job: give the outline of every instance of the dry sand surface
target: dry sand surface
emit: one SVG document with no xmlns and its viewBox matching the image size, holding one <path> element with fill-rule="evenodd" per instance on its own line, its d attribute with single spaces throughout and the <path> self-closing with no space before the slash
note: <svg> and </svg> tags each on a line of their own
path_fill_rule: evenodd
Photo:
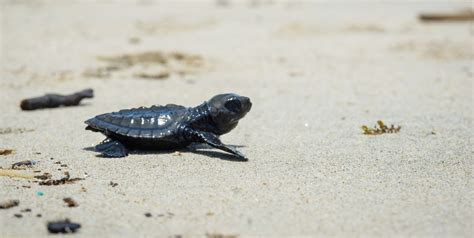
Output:
<svg viewBox="0 0 474 238">
<path fill-rule="evenodd" d="M 17 173 L 38 175 L 48 172 L 58 179 L 68 170 L 72 178 L 84 178 L 73 183 L 55 186 L 41 186 L 32 178 L 0 177 L 0 202 L 18 198 L 19 206 L 0 210 L 0 237 L 47 237 L 46 222 L 68 218 L 83 225 L 76 237 L 100 237 L 237 236 L 287 237 L 292 236 L 372 236 L 467 237 L 473 234 L 473 100 L 473 22 L 421 22 L 416 18 L 420 12 L 457 10 L 471 6 L 471 1 L 450 1 L 434 3 L 423 1 L 308 2 L 248 1 L 190 1 L 178 3 L 174 1 L 1 1 L 0 149 L 14 149 L 12 154 L 0 156 L 0 165 L 4 171 L 15 162 L 32 159 L 36 164 Z M 222 137 L 223 142 L 235 145 L 250 158 L 248 162 L 235 161 L 232 156 L 204 147 L 195 152 L 135 153 L 120 159 L 99 158 L 95 152 L 83 149 L 94 145 L 104 138 L 101 134 L 85 131 L 83 121 L 95 115 L 125 108 L 171 103 L 194 106 L 221 92 L 234 92 L 252 98 L 253 108 L 232 132 Z M 71 93 L 85 88 L 94 88 L 95 98 L 84 101 L 81 106 L 25 112 L 20 110 L 19 101 L 49 92 Z M 398 133 L 371 136 L 362 134 L 361 125 L 372 126 L 380 119 L 403 127 Z M 62 200 L 71 196 L 79 207 L 68 207 Z"/>
</svg>

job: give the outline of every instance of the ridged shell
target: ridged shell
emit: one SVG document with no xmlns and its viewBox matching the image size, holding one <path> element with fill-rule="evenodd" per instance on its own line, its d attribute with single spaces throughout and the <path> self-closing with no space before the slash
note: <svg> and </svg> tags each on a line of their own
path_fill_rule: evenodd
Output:
<svg viewBox="0 0 474 238">
<path fill-rule="evenodd" d="M 116 112 L 102 114 L 86 121 L 85 123 L 94 128 L 100 131 L 108 131 L 125 136 L 140 138 L 161 138 L 173 134 L 176 130 L 177 126 L 186 116 L 188 109 L 182 106 L 171 104 L 164 106 L 154 106 L 147 108 L 143 107 L 123 110 Z"/>
</svg>

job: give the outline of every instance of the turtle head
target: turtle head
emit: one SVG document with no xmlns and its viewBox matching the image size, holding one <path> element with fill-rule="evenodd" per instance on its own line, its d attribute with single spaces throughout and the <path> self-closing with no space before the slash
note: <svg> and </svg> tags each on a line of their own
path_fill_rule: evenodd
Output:
<svg viewBox="0 0 474 238">
<path fill-rule="evenodd" d="M 250 111 L 252 104 L 248 97 L 240 96 L 236 94 L 219 94 L 210 99 L 207 103 L 209 107 L 210 115 L 214 123 L 217 130 L 216 133 L 220 135 L 228 132 L 237 126 L 239 120 L 242 118 Z"/>
</svg>

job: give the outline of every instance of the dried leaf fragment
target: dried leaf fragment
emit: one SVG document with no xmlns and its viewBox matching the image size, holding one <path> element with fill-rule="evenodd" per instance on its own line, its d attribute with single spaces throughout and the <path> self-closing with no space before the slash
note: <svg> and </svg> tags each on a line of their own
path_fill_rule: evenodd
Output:
<svg viewBox="0 0 474 238">
<path fill-rule="evenodd" d="M 386 133 L 397 133 L 400 131 L 401 127 L 402 126 L 395 126 L 392 124 L 389 128 L 382 120 L 378 120 L 377 123 L 378 124 L 373 127 L 375 128 L 369 128 L 368 126 L 364 125 L 361 126 L 362 131 L 363 129 L 363 134 L 368 135 L 378 135 Z"/>
<path fill-rule="evenodd" d="M 77 207 L 78 205 L 76 201 L 69 197 L 65 198 L 63 200 L 67 205 L 69 207 Z"/>
</svg>

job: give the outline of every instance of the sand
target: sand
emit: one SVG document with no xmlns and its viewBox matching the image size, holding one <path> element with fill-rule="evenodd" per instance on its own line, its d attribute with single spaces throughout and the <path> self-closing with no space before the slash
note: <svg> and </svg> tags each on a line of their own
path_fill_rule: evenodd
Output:
<svg viewBox="0 0 474 238">
<path fill-rule="evenodd" d="M 24 160 L 36 161 L 35 165 L 22 171 L 26 173 L 47 172 L 60 179 L 64 171 L 84 180 L 57 186 L 40 186 L 31 179 L 0 176 L 0 200 L 19 199 L 19 206 L 0 211 L 0 237 L 46 237 L 46 222 L 68 218 L 83 225 L 75 237 L 149 237 L 225 235 L 276 237 L 304 236 L 327 237 L 401 237 L 467 237 L 473 234 L 473 151 L 472 147 L 473 71 L 472 22 L 422 23 L 416 18 L 420 12 L 457 10 L 471 6 L 469 0 L 433 3 L 408 1 L 382 3 L 373 1 L 357 2 L 335 2 L 221 1 L 172 3 L 167 1 L 2 1 L 1 14 L 0 149 L 15 149 L 14 153 L 0 156 L 0 166 L 7 170 L 12 163 Z M 104 138 L 101 134 L 85 131 L 83 121 L 98 114 L 126 108 L 171 103 L 194 106 L 222 92 L 234 92 L 251 98 L 254 107 L 232 132 L 222 137 L 223 142 L 235 145 L 250 158 L 248 162 L 235 161 L 232 156 L 207 148 L 194 152 L 135 153 L 123 159 L 104 159 L 86 148 L 93 146 Z M 25 112 L 20 110 L 19 101 L 49 92 L 70 93 L 89 87 L 95 89 L 95 98 L 83 101 L 82 106 Z M 150 52 L 167 57 L 176 53 L 199 58 L 197 62 L 169 58 L 166 65 L 154 58 L 126 65 L 102 61 L 103 57 L 131 57 Z M 379 119 L 402 127 L 399 133 L 370 136 L 362 134 L 361 125 L 373 126 Z M 73 198 L 80 206 L 68 207 L 62 200 L 67 197 Z M 32 212 L 20 212 L 29 207 Z"/>
</svg>

